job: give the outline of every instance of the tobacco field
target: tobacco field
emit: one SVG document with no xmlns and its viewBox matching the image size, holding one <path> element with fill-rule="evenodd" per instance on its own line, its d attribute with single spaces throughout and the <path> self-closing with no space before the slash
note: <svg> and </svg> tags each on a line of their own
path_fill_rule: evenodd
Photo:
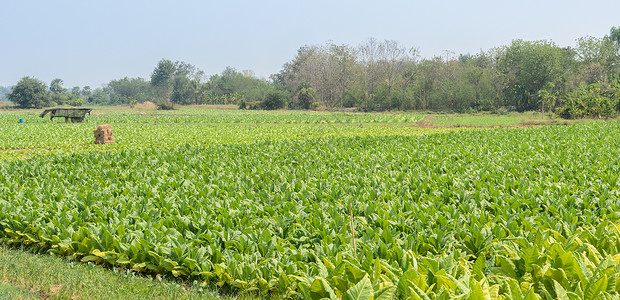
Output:
<svg viewBox="0 0 620 300">
<path fill-rule="evenodd" d="M 59 124 L 47 122 L 28 124 L 1 124 L 0 159 L 0 243 L 24 244 L 41 251 L 152 275 L 158 274 L 211 284 L 237 292 L 273 297 L 323 299 L 619 299 L 620 288 L 620 122 L 601 122 L 533 128 L 445 130 L 408 127 L 421 119 L 421 115 L 284 116 L 276 115 L 216 115 L 159 117 L 157 125 L 151 117 L 118 116 L 98 117 L 113 124 L 118 143 L 107 145 L 91 145 L 93 124 Z M 6 151 L 20 148 L 33 148 L 34 154 L 23 155 L 23 151 Z"/>
</svg>

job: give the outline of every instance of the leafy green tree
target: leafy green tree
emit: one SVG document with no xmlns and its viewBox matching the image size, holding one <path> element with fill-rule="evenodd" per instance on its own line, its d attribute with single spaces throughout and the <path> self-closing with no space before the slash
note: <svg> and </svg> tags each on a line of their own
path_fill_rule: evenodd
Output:
<svg viewBox="0 0 620 300">
<path fill-rule="evenodd" d="M 538 103 L 537 95 L 538 91 L 542 89 L 547 82 L 563 82 L 567 71 L 573 61 L 574 53 L 567 49 L 561 48 L 552 42 L 546 41 L 532 41 L 514 40 L 510 46 L 506 47 L 500 58 L 500 67 L 507 76 L 509 81 L 506 91 L 508 96 L 514 105 L 521 109 L 538 109 Z"/>
<path fill-rule="evenodd" d="M 192 92 L 192 97 L 194 105 L 195 104 L 200 104 L 205 93 L 205 86 L 201 83 L 199 78 L 195 78 L 190 81 L 190 88 Z"/>
<path fill-rule="evenodd" d="M 132 78 L 124 77 L 126 78 L 111 81 L 107 86 L 109 94 L 110 104 L 129 104 L 131 98 L 140 103 L 151 99 L 152 95 L 151 84 L 142 78 Z"/>
<path fill-rule="evenodd" d="M 603 38 L 588 37 L 584 37 L 577 40 L 577 47 L 575 48 L 578 62 L 580 65 L 579 70 L 583 82 L 579 82 L 589 84 L 599 82 L 605 82 L 612 77 L 616 75 L 620 69 L 620 54 L 618 51 L 618 45 L 608 36 Z"/>
<path fill-rule="evenodd" d="M 156 97 L 161 101 L 168 101 L 171 95 L 172 87 L 172 81 L 175 75 L 176 69 L 175 63 L 170 60 L 162 59 L 158 63 L 151 75 L 150 83 L 153 88 L 155 92 Z"/>
<path fill-rule="evenodd" d="M 305 88 L 301 88 L 297 93 L 297 99 L 300 107 L 304 109 L 310 109 L 311 105 L 314 101 L 315 97 L 315 91 L 312 87 L 309 87 Z"/>
<path fill-rule="evenodd" d="M 173 88 L 171 98 L 171 102 L 177 104 L 191 104 L 194 100 L 194 90 L 192 87 L 192 83 L 189 78 L 183 75 L 178 75 L 173 78 Z"/>
<path fill-rule="evenodd" d="M 274 89 L 266 80 L 254 77 L 253 72 L 247 71 L 240 72 L 231 67 L 227 67 L 222 73 L 211 76 L 209 80 L 204 86 L 204 97 L 207 104 L 238 104 L 238 100 L 242 98 L 249 102 L 254 102 L 263 100 L 268 92 Z"/>
<path fill-rule="evenodd" d="M 81 95 L 86 101 L 90 102 L 91 97 L 92 93 L 91 87 L 89 86 L 84 86 L 81 91 Z"/>
<path fill-rule="evenodd" d="M 287 104 L 287 93 L 283 91 L 273 91 L 268 93 L 263 102 L 263 107 L 268 110 L 273 110 L 285 108 Z"/>
<path fill-rule="evenodd" d="M 47 85 L 43 81 L 29 77 L 23 77 L 12 90 L 8 97 L 9 100 L 23 108 L 42 108 L 50 105 Z"/>
<path fill-rule="evenodd" d="M 555 84 L 553 82 L 549 82 L 545 84 L 544 88 L 538 91 L 538 97 L 540 102 L 541 114 L 541 118 L 544 118 L 545 109 L 547 109 L 550 116 L 552 110 L 556 103 L 558 95 Z"/>
<path fill-rule="evenodd" d="M 93 90 L 92 95 L 89 99 L 89 102 L 99 104 L 110 104 L 110 93 L 105 90 L 106 89 L 100 88 L 95 88 L 97 89 Z M 110 88 L 105 88 L 108 89 Z"/>
<path fill-rule="evenodd" d="M 609 34 L 610 39 L 620 46 L 620 26 L 618 27 L 612 27 L 610 30 L 610 36 Z"/>
<path fill-rule="evenodd" d="M 63 84 L 63 80 L 58 78 L 55 79 L 54 78 L 50 84 L 49 91 L 55 94 L 60 94 L 65 92 L 65 90 L 62 86 Z"/>
<path fill-rule="evenodd" d="M 78 86 L 76 86 L 72 88 L 71 93 L 74 97 L 79 98 L 81 95 L 81 88 Z"/>
<path fill-rule="evenodd" d="M 153 71 L 151 75 L 151 85 L 155 86 L 166 85 L 174 76 L 176 69 L 175 63 L 170 60 L 165 59 L 161 59 L 158 63 L 156 67 Z"/>
<path fill-rule="evenodd" d="M 71 103 L 70 104 L 71 106 L 75 106 L 78 107 L 83 105 L 84 101 L 83 99 L 78 97 L 75 97 L 71 99 Z"/>
<path fill-rule="evenodd" d="M 167 101 L 171 96 L 173 92 L 173 86 L 175 78 L 179 76 L 191 79 L 200 79 L 204 73 L 191 64 L 179 61 L 173 62 L 171 60 L 163 59 L 158 62 L 158 63 L 151 75 L 151 85 L 154 89 L 154 93 L 160 100 Z M 178 90 L 177 95 L 178 97 Z"/>
</svg>

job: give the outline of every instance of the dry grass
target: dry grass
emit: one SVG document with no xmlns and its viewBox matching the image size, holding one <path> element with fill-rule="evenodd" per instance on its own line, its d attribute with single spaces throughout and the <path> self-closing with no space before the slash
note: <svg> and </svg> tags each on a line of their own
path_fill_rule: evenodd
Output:
<svg viewBox="0 0 620 300">
<path fill-rule="evenodd" d="M 148 101 L 145 102 L 136 104 L 133 107 L 134 110 L 147 111 L 154 111 L 158 109 L 157 105 L 152 102 Z"/>
</svg>

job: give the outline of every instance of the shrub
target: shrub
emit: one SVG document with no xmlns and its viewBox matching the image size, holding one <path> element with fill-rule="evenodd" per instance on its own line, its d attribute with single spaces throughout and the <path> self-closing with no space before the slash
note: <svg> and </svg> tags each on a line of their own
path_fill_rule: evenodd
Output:
<svg viewBox="0 0 620 300">
<path fill-rule="evenodd" d="M 158 104 L 158 110 L 174 110 L 174 104 L 172 102 L 168 101 L 163 101 Z"/>
<path fill-rule="evenodd" d="M 563 118 L 579 118 L 590 117 L 605 118 L 615 116 L 619 103 L 619 96 L 617 90 L 618 83 L 613 81 L 611 85 L 602 85 L 598 83 L 587 85 L 582 85 L 573 91 L 565 95 L 562 100 L 564 104 L 556 110 L 556 114 Z"/>
<path fill-rule="evenodd" d="M 263 108 L 269 110 L 274 110 L 278 109 L 285 108 L 287 104 L 287 93 L 282 91 L 273 91 L 268 93 L 263 102 Z"/>
<path fill-rule="evenodd" d="M 297 97 L 299 104 L 300 107 L 304 109 L 309 109 L 311 105 L 311 103 L 313 103 L 315 91 L 314 89 L 309 87 L 310 88 L 304 88 L 300 89 L 297 93 Z"/>
<path fill-rule="evenodd" d="M 239 109 L 245 109 L 247 108 L 247 104 L 245 100 L 245 98 L 244 100 L 243 98 L 239 100 Z"/>
<path fill-rule="evenodd" d="M 251 110 L 258 110 L 263 109 L 263 102 L 259 101 L 250 101 L 252 102 L 247 102 L 247 108 Z"/>
</svg>

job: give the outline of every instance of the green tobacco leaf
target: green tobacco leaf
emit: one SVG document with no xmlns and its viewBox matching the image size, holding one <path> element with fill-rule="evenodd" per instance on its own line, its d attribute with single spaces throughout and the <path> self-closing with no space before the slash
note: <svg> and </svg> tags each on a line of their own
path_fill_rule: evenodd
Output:
<svg viewBox="0 0 620 300">
<path fill-rule="evenodd" d="M 561 300 L 571 300 L 568 295 L 566 290 L 555 280 L 553 280 L 554 290 L 556 294 L 557 298 L 558 298 Z"/>
<path fill-rule="evenodd" d="M 594 300 L 601 292 L 606 290 L 607 286 L 608 278 L 607 280 L 607 275 L 604 275 L 603 277 L 599 279 L 591 285 L 590 285 L 588 289 L 584 291 L 584 299 L 587 300 Z"/>
<path fill-rule="evenodd" d="M 367 273 L 349 263 L 347 263 L 345 267 L 345 273 L 347 277 L 348 280 L 353 283 L 358 282 L 367 275 Z"/>
<path fill-rule="evenodd" d="M 374 300 L 393 300 L 396 290 L 396 286 L 392 285 L 392 286 L 385 287 L 379 290 L 374 293 Z"/>
<path fill-rule="evenodd" d="M 539 297 L 535 292 L 534 289 L 530 287 L 526 292 L 524 299 L 525 300 L 536 300 L 540 299 L 540 295 Z"/>
<path fill-rule="evenodd" d="M 470 282 L 470 288 L 471 292 L 468 299 L 475 300 L 490 300 L 490 295 L 488 287 L 486 285 L 484 286 L 479 282 L 475 280 L 472 278 Z"/>
<path fill-rule="evenodd" d="M 486 266 L 486 261 L 484 257 L 482 256 L 478 256 L 478 257 L 473 265 L 472 269 L 472 273 L 475 275 L 475 279 L 478 280 L 482 280 L 485 276 L 483 271 Z"/>
<path fill-rule="evenodd" d="M 411 291 L 412 294 L 416 295 L 419 299 L 426 300 L 431 300 L 427 294 L 421 289 L 417 286 L 415 284 L 411 283 L 408 287 Z"/>
<path fill-rule="evenodd" d="M 83 262 L 90 262 L 97 261 L 101 259 L 99 256 L 91 255 L 87 255 L 89 256 L 85 256 L 80 260 Z"/>
<path fill-rule="evenodd" d="M 408 286 L 413 285 L 413 282 L 418 275 L 416 271 L 417 270 L 411 269 L 403 274 L 399 279 L 399 281 L 397 287 L 400 297 L 405 298 L 410 294 L 410 290 Z"/>
<path fill-rule="evenodd" d="M 316 277 L 316 278 L 310 287 L 310 295 L 312 299 L 321 299 L 326 298 L 333 299 L 337 299 L 337 298 L 333 290 L 325 279 L 320 277 Z"/>
<path fill-rule="evenodd" d="M 514 279 L 518 279 L 514 263 L 506 257 L 500 256 L 499 257 L 501 269 L 505 275 L 509 276 L 509 277 Z"/>
<path fill-rule="evenodd" d="M 373 291 L 372 284 L 368 276 L 366 276 L 361 280 L 354 286 L 347 291 L 344 298 L 346 300 L 365 300 L 372 299 L 374 295 Z"/>
</svg>

